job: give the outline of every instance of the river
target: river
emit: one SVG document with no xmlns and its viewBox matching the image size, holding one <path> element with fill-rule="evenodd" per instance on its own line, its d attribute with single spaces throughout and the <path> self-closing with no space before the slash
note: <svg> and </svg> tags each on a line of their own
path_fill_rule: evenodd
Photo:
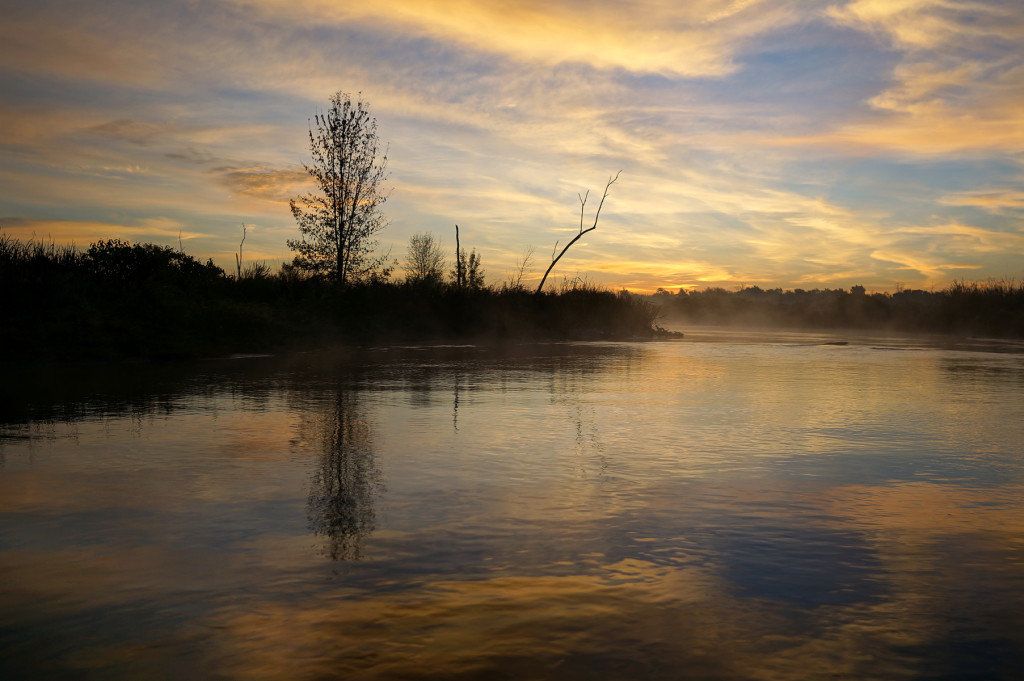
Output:
<svg viewBox="0 0 1024 681">
<path fill-rule="evenodd" d="M 1024 347 L 1008 342 L 696 329 L 675 341 L 375 348 L 165 364 L 16 368 L 9 371 L 0 412 L 0 676 L 6 679 L 1017 679 L 1024 664 Z"/>
</svg>

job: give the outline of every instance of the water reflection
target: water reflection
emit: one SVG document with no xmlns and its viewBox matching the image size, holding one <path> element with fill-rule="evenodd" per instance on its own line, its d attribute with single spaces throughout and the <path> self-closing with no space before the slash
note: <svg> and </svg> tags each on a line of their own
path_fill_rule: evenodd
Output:
<svg viewBox="0 0 1024 681">
<path fill-rule="evenodd" d="M 454 376 L 453 387 L 452 427 L 455 432 L 458 432 L 458 415 L 460 392 L 463 379 L 463 375 L 461 371 L 456 371 Z"/>
<path fill-rule="evenodd" d="M 311 532 L 325 539 L 324 553 L 333 560 L 352 561 L 361 559 L 363 541 L 375 528 L 374 498 L 382 490 L 381 473 L 375 459 L 373 430 L 365 409 L 360 406 L 357 391 L 341 386 L 322 405 L 317 413 L 303 415 L 300 438 L 313 440 L 320 449 L 318 465 L 311 478 L 307 515 Z"/>
<path fill-rule="evenodd" d="M 858 345 L 689 343 L 528 346 L 503 355 L 478 349 L 383 349 L 248 363 L 246 370 L 217 366 L 149 388 L 144 398 L 73 399 L 74 409 L 40 406 L 6 422 L 6 464 L 0 471 L 0 663 L 15 659 L 14 678 L 58 678 L 467 679 L 1014 679 L 1024 657 L 1024 465 L 1019 456 L 1024 430 L 1021 357 L 916 349 L 893 354 Z"/>
</svg>

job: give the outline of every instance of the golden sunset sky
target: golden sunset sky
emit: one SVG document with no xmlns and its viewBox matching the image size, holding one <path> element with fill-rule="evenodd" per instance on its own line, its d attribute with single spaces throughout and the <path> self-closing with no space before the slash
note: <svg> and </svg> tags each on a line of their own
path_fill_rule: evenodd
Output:
<svg viewBox="0 0 1024 681">
<path fill-rule="evenodd" d="M 1019 278 L 1024 274 L 1024 7 L 1018 0 L 620 1 L 322 0 L 0 0 L 0 227 L 8 236 L 87 244 L 113 237 L 178 247 L 232 271 L 243 222 L 248 226 L 245 259 L 291 260 L 285 241 L 298 235 L 286 201 L 304 190 L 309 121 L 337 90 L 363 94 L 389 147 L 391 198 L 383 209 L 391 224 L 381 235 L 381 247 L 400 260 L 413 233 L 433 231 L 451 254 L 458 223 L 464 246 L 479 249 L 489 283 L 504 280 L 526 247 L 535 246 L 534 276 L 544 271 L 556 240 L 564 244 L 579 227 L 579 192 L 592 190 L 588 216 L 609 176 L 622 169 L 621 180 L 611 188 L 598 228 L 570 250 L 553 276 L 584 276 L 594 283 L 640 291 L 713 286 L 927 288 L 956 281 Z"/>
</svg>

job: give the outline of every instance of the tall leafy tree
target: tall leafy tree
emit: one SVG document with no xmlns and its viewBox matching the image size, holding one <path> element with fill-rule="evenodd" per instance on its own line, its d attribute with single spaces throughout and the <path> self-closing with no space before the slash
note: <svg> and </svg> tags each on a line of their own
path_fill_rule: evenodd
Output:
<svg viewBox="0 0 1024 681">
<path fill-rule="evenodd" d="M 387 276 L 386 256 L 373 256 L 377 243 L 372 237 L 387 225 L 380 211 L 387 198 L 383 185 L 387 177 L 387 154 L 380 149 L 376 119 L 370 115 L 368 103 L 339 91 L 332 96 L 326 113 L 316 115 L 309 131 L 312 162 L 304 167 L 315 182 L 316 191 L 291 199 L 290 208 L 299 226 L 300 238 L 287 241 L 289 248 L 296 252 L 294 265 L 305 270 L 330 276 L 341 289 L 360 281 Z"/>
</svg>

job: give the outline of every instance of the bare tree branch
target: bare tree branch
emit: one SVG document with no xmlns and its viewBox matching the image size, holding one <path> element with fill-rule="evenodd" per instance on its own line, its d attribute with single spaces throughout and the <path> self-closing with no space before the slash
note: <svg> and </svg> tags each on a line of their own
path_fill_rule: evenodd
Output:
<svg viewBox="0 0 1024 681">
<path fill-rule="evenodd" d="M 241 280 L 242 276 L 241 264 L 242 260 L 243 247 L 246 236 L 247 229 L 245 224 L 243 222 L 242 227 L 243 230 L 238 252 L 235 256 L 236 262 L 236 276 L 237 280 Z"/>
<path fill-rule="evenodd" d="M 615 183 L 621 173 L 621 169 L 614 177 L 609 178 L 600 202 L 594 217 L 594 221 L 591 227 L 584 229 L 584 212 L 585 204 L 589 196 L 589 189 L 584 196 L 578 194 L 581 204 L 580 231 L 572 240 L 568 242 L 558 255 L 554 257 L 543 277 L 535 293 L 539 295 L 542 290 L 548 276 L 553 268 L 570 247 L 584 235 L 596 229 L 600 213 L 604 202 L 607 196 L 611 185 Z M 557 250 L 557 240 L 555 247 Z"/>
</svg>

